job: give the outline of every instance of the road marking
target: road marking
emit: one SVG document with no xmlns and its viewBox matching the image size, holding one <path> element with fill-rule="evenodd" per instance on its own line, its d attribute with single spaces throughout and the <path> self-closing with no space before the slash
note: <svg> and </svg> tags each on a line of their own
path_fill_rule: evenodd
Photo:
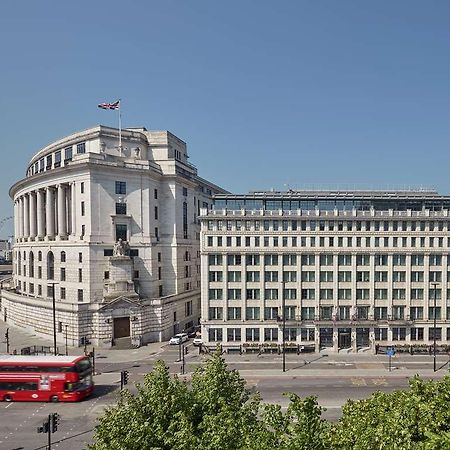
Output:
<svg viewBox="0 0 450 450">
<path fill-rule="evenodd" d="M 385 378 L 383 377 L 375 379 L 372 380 L 374 385 L 384 385 L 384 386 L 388 384 Z"/>
<path fill-rule="evenodd" d="M 4 407 L 6 408 L 4 409 L 8 408 L 13 405 L 13 403 L 10 403 Z"/>
</svg>

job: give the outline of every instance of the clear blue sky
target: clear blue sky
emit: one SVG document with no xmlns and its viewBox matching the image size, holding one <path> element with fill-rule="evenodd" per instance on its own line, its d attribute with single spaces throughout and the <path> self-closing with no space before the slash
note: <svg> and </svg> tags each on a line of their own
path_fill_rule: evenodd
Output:
<svg viewBox="0 0 450 450">
<path fill-rule="evenodd" d="M 437 1 L 213 1 L 209 0 L 181 1 L 30 1 L 2 2 L 0 21 L 1 150 L 0 205 L 2 218 L 13 212 L 7 189 L 23 176 L 28 160 L 42 146 L 72 132 L 99 124 L 116 125 L 116 113 L 97 109 L 96 103 L 123 98 L 124 126 L 145 126 L 151 129 L 167 129 L 187 141 L 192 163 L 196 164 L 201 175 L 234 192 L 285 187 L 341 186 L 370 187 L 432 186 L 450 195 L 450 1 Z"/>
</svg>

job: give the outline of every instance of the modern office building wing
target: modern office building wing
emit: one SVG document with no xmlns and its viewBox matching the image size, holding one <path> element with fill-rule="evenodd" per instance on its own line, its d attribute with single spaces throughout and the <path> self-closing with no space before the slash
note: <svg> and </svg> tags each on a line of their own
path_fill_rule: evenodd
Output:
<svg viewBox="0 0 450 450">
<path fill-rule="evenodd" d="M 244 195 L 215 195 L 213 208 L 201 212 L 202 331 L 205 344 L 212 347 L 218 344 L 230 349 L 246 349 L 279 348 L 283 340 L 282 325 L 285 329 L 284 339 L 287 346 L 318 350 L 323 348 L 352 350 L 373 349 L 378 345 L 428 345 L 432 343 L 446 344 L 450 337 L 450 216 L 450 198 L 428 190 L 409 191 L 314 191 L 254 192 Z"/>
</svg>

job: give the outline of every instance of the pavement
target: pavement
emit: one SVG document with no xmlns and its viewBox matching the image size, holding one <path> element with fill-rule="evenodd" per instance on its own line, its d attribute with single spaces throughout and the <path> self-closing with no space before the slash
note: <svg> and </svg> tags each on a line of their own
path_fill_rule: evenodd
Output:
<svg viewBox="0 0 450 450">
<path fill-rule="evenodd" d="M 280 404 L 285 409 L 289 401 L 282 393 L 294 392 L 303 397 L 311 395 L 317 396 L 320 405 L 326 409 L 322 417 L 335 421 L 339 419 L 342 405 L 349 399 L 365 398 L 378 389 L 387 392 L 407 387 L 410 377 L 418 374 L 424 378 L 440 378 L 448 373 L 448 356 L 437 356 L 437 372 L 433 372 L 433 357 L 428 355 L 416 355 L 402 354 L 393 358 L 390 371 L 388 357 L 384 355 L 321 352 L 296 355 L 286 354 L 286 371 L 282 372 L 282 356 L 274 354 L 225 354 L 224 358 L 231 369 L 237 369 L 246 380 L 249 388 L 260 393 L 265 402 Z M 120 370 L 128 370 L 130 383 L 127 388 L 136 393 L 135 383 L 142 381 L 144 376 L 151 371 L 158 359 L 164 360 L 170 371 L 189 381 L 194 370 L 203 364 L 208 355 L 202 354 L 190 342 L 186 345 L 188 352 L 185 357 L 184 375 L 180 375 L 183 369 L 178 346 L 171 346 L 166 343 L 156 343 L 137 349 L 124 350 L 96 349 L 96 373 L 94 380 L 96 387 L 94 396 L 79 403 L 0 403 L 0 449 L 45 449 L 47 436 L 36 431 L 49 413 L 57 412 L 62 416 L 59 430 L 54 435 L 52 448 L 75 450 L 84 449 L 92 440 L 96 418 L 101 415 L 106 407 L 115 404 L 120 386 Z M 11 350 L 33 345 L 53 345 L 48 341 L 38 338 L 31 333 L 9 326 Z M 7 325 L 0 321 L 0 353 L 5 348 L 2 342 Z M 68 354 L 83 354 L 84 348 L 68 348 Z"/>
</svg>

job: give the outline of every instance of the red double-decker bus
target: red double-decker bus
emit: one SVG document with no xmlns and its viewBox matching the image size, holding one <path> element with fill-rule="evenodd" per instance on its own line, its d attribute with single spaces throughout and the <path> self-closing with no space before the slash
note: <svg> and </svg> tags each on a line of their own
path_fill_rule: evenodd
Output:
<svg viewBox="0 0 450 450">
<path fill-rule="evenodd" d="M 93 392 L 92 366 L 89 358 L 85 356 L 34 356 L 0 355 L 0 401 L 49 401 L 53 402 L 64 401 L 68 402 L 81 400 Z"/>
</svg>

